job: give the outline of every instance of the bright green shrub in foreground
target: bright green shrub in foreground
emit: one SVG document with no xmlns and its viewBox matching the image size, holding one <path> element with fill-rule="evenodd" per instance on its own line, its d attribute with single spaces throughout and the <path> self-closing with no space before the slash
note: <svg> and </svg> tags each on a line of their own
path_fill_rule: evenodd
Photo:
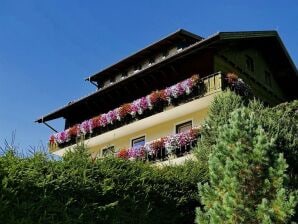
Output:
<svg viewBox="0 0 298 224">
<path fill-rule="evenodd" d="M 191 162 L 181 166 L 159 168 L 142 163 L 110 158 L 92 161 L 85 153 L 83 147 L 75 152 L 67 154 L 62 160 L 52 160 L 41 154 L 37 154 L 28 158 L 20 158 L 10 151 L 0 158 L 0 223 L 77 223 L 192 223 L 195 217 L 195 207 L 199 206 L 199 199 L 197 193 L 197 182 L 206 180 L 205 174 L 197 163 Z"/>
<path fill-rule="evenodd" d="M 204 205 L 204 210 L 198 209 L 196 221 L 201 224 L 208 223 L 286 223 L 294 213 L 294 209 L 296 201 L 293 193 L 289 193 L 285 186 L 285 181 L 287 177 L 285 173 L 287 166 L 286 162 L 282 154 L 277 154 L 273 142 L 259 125 L 258 122 L 257 114 L 246 108 L 242 108 L 233 112 L 228 123 L 219 128 L 218 140 L 209 157 L 209 184 L 199 185 L 201 200 Z"/>
</svg>

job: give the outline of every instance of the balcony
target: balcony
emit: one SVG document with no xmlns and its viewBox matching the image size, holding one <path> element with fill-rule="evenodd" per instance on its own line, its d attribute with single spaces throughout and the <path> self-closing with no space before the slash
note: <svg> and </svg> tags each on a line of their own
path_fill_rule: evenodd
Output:
<svg viewBox="0 0 298 224">
<path fill-rule="evenodd" d="M 115 139 L 127 136 L 141 130 L 155 126 L 163 122 L 167 122 L 185 115 L 208 107 L 213 98 L 217 93 L 222 91 L 224 84 L 221 72 L 218 72 L 203 78 L 199 80 L 198 76 L 194 76 L 177 84 L 163 90 L 155 91 L 148 95 L 129 104 L 125 104 L 120 107 L 106 113 L 90 119 L 72 127 L 64 131 L 51 136 L 49 146 L 51 152 L 58 155 L 62 155 L 67 150 L 69 150 L 78 142 L 84 141 L 84 144 L 88 147 L 93 147 L 113 141 Z"/>
</svg>

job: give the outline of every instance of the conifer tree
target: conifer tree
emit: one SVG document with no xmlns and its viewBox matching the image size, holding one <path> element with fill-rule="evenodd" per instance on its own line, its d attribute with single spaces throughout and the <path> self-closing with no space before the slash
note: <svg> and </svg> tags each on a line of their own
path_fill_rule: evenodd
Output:
<svg viewBox="0 0 298 224">
<path fill-rule="evenodd" d="M 199 191 L 204 208 L 196 210 L 196 222 L 201 224 L 208 223 L 287 223 L 294 212 L 294 207 L 297 202 L 293 192 L 291 194 L 285 187 L 285 181 L 287 177 L 285 173 L 287 166 L 286 162 L 282 154 L 275 153 L 273 140 L 269 139 L 261 127 L 259 128 L 255 113 L 246 108 L 242 108 L 233 112 L 228 123 L 220 128 L 218 140 L 210 155 L 208 163 L 210 177 L 209 178 L 209 184 L 199 185 Z"/>
</svg>

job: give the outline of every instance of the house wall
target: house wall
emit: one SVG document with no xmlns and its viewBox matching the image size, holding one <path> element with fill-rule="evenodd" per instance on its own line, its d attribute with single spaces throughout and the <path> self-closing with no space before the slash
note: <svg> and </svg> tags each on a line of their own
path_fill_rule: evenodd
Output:
<svg viewBox="0 0 298 224">
<path fill-rule="evenodd" d="M 197 126 L 203 123 L 204 118 L 207 116 L 208 108 L 205 108 L 198 111 L 178 118 L 167 122 L 161 123 L 160 125 L 156 126 L 136 132 L 132 134 L 125 136 L 95 147 L 89 148 L 89 152 L 90 152 L 94 155 L 101 156 L 102 154 L 102 149 L 106 148 L 110 146 L 114 146 L 116 151 L 121 149 L 123 148 L 127 148 L 131 147 L 131 143 L 132 139 L 139 138 L 137 137 L 145 136 L 145 140 L 146 142 L 150 141 L 166 136 L 173 134 L 175 134 L 176 125 L 179 124 L 186 122 L 190 120 L 192 121 L 192 123 L 193 127 Z"/>
<path fill-rule="evenodd" d="M 214 59 L 214 71 L 221 71 L 225 73 L 232 72 L 236 73 L 252 88 L 254 95 L 258 96 L 264 101 L 270 104 L 277 104 L 281 102 L 284 97 L 284 95 L 281 89 L 276 81 L 274 77 L 275 76 L 274 71 L 271 67 L 266 61 L 264 57 L 260 51 L 256 49 L 252 48 L 238 49 L 233 48 L 230 48 L 219 51 L 215 56 Z M 254 67 L 254 71 L 250 70 L 247 65 L 247 57 L 250 57 L 253 61 Z M 271 85 L 266 82 L 266 78 L 265 76 L 266 72 L 271 74 Z"/>
</svg>

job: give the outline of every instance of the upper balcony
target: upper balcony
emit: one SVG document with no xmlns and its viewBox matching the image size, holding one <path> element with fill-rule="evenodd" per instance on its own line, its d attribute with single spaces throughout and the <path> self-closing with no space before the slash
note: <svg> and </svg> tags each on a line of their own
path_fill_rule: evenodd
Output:
<svg viewBox="0 0 298 224">
<path fill-rule="evenodd" d="M 226 86 L 223 76 L 221 72 L 218 72 L 200 79 L 197 74 L 185 80 L 165 89 L 155 91 L 148 95 L 129 103 L 87 120 L 71 127 L 62 132 L 57 133 L 51 136 L 49 146 L 51 152 L 58 155 L 62 155 L 65 151 L 70 149 L 78 142 L 83 141 L 87 147 L 92 147 L 112 141 L 116 138 L 120 138 L 138 131 L 155 126 L 163 122 L 167 122 L 202 109 L 207 108 L 214 96 Z"/>
</svg>

